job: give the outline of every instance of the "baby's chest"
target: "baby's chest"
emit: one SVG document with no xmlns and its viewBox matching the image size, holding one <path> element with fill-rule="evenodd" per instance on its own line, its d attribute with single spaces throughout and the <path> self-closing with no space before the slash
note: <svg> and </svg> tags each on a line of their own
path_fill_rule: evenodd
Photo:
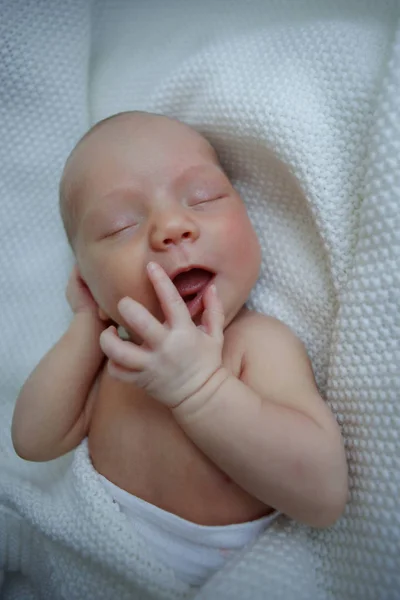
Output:
<svg viewBox="0 0 400 600">
<path fill-rule="evenodd" d="M 97 471 L 123 489 L 154 504 L 190 520 L 211 524 L 216 520 L 221 524 L 223 520 L 248 518 L 248 512 L 252 516 L 254 510 L 259 511 L 259 505 L 225 476 L 190 440 L 176 422 L 170 410 L 140 390 L 111 378 L 105 370 L 100 381 L 99 390 L 89 433 L 89 448 L 92 461 Z M 228 339 L 223 350 L 223 365 L 236 376 L 240 376 L 241 352 L 234 340 Z M 204 503 L 200 500 L 205 494 L 210 500 L 210 512 L 205 510 Z"/>
</svg>

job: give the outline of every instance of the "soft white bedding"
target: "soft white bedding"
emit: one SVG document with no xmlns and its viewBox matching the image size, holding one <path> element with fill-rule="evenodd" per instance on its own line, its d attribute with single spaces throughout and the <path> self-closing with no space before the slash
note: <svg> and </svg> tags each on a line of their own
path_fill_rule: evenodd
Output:
<svg viewBox="0 0 400 600">
<path fill-rule="evenodd" d="M 154 559 L 102 488 L 88 458 L 86 442 L 74 453 L 48 464 L 26 464 L 13 454 L 9 431 L 13 406 L 20 386 L 34 365 L 62 333 L 71 317 L 63 294 L 72 260 L 64 237 L 57 207 L 57 186 L 64 160 L 78 137 L 96 120 L 122 110 L 141 109 L 170 114 L 190 123 L 209 136 L 246 200 L 263 246 L 263 271 L 249 304 L 287 322 L 307 344 L 319 384 L 342 425 L 349 459 L 351 498 L 344 518 L 329 531 L 315 531 L 281 520 L 235 561 L 218 574 L 195 596 L 199 599 L 393 600 L 400 597 L 400 282 L 400 9 L 397 1 L 249 0 L 243 3 L 224 0 L 151 0 L 147 2 L 66 0 L 0 0 L 0 236 L 2 247 L 0 277 L 1 319 L 0 410 L 0 598 L 49 599 L 186 598 L 191 592 Z"/>
</svg>

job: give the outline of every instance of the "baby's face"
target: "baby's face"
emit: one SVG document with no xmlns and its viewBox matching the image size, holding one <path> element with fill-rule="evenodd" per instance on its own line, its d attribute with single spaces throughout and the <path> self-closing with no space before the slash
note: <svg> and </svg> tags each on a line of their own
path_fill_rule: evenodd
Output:
<svg viewBox="0 0 400 600">
<path fill-rule="evenodd" d="M 160 320 L 165 321 L 161 308 L 146 273 L 146 266 L 150 260 L 159 263 L 173 280 L 177 270 L 204 269 L 196 272 L 206 282 L 212 276 L 224 307 L 226 327 L 245 303 L 258 276 L 260 265 L 260 247 L 243 202 L 220 167 L 212 149 L 205 139 L 187 126 L 162 117 L 144 117 L 132 116 L 116 119 L 105 124 L 85 140 L 77 150 L 70 167 L 71 174 L 78 183 L 75 187 L 79 209 L 75 249 L 81 273 L 99 306 L 101 315 L 126 326 L 118 313 L 117 304 L 122 297 L 129 296 L 140 302 Z M 195 322 L 200 323 L 203 303 L 189 302 L 193 295 L 185 299 Z M 181 285 L 178 289 L 183 289 L 186 275 L 180 275 Z"/>
</svg>

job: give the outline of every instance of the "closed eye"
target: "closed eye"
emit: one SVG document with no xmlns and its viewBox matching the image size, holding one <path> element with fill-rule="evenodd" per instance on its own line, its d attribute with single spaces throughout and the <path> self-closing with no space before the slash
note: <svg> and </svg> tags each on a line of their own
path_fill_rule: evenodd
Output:
<svg viewBox="0 0 400 600">
<path fill-rule="evenodd" d="M 114 237 L 127 231 L 135 229 L 138 225 L 138 223 L 130 223 L 129 225 L 122 227 L 117 228 L 112 230 L 108 232 L 104 235 L 102 237 L 103 239 L 110 238 Z"/>
<path fill-rule="evenodd" d="M 196 207 L 205 205 L 211 202 L 214 202 L 222 199 L 226 197 L 228 195 L 224 194 L 219 194 L 221 195 L 205 198 L 196 198 L 192 199 L 189 203 L 189 206 L 193 206 Z"/>
</svg>

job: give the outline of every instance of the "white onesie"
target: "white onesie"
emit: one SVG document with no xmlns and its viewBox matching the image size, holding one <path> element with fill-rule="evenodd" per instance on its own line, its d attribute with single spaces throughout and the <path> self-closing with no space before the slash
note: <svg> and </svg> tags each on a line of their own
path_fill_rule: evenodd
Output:
<svg viewBox="0 0 400 600">
<path fill-rule="evenodd" d="M 194 523 L 177 516 L 145 501 L 120 488 L 104 477 L 100 475 L 101 482 L 119 505 L 122 512 L 128 516 L 137 533 L 144 538 L 155 555 L 165 564 L 172 568 L 179 579 L 193 586 L 201 586 L 210 576 L 221 568 L 227 560 L 241 550 L 252 541 L 275 520 L 279 513 L 278 511 L 256 520 L 244 523 L 222 526 L 205 526 Z"/>
</svg>

